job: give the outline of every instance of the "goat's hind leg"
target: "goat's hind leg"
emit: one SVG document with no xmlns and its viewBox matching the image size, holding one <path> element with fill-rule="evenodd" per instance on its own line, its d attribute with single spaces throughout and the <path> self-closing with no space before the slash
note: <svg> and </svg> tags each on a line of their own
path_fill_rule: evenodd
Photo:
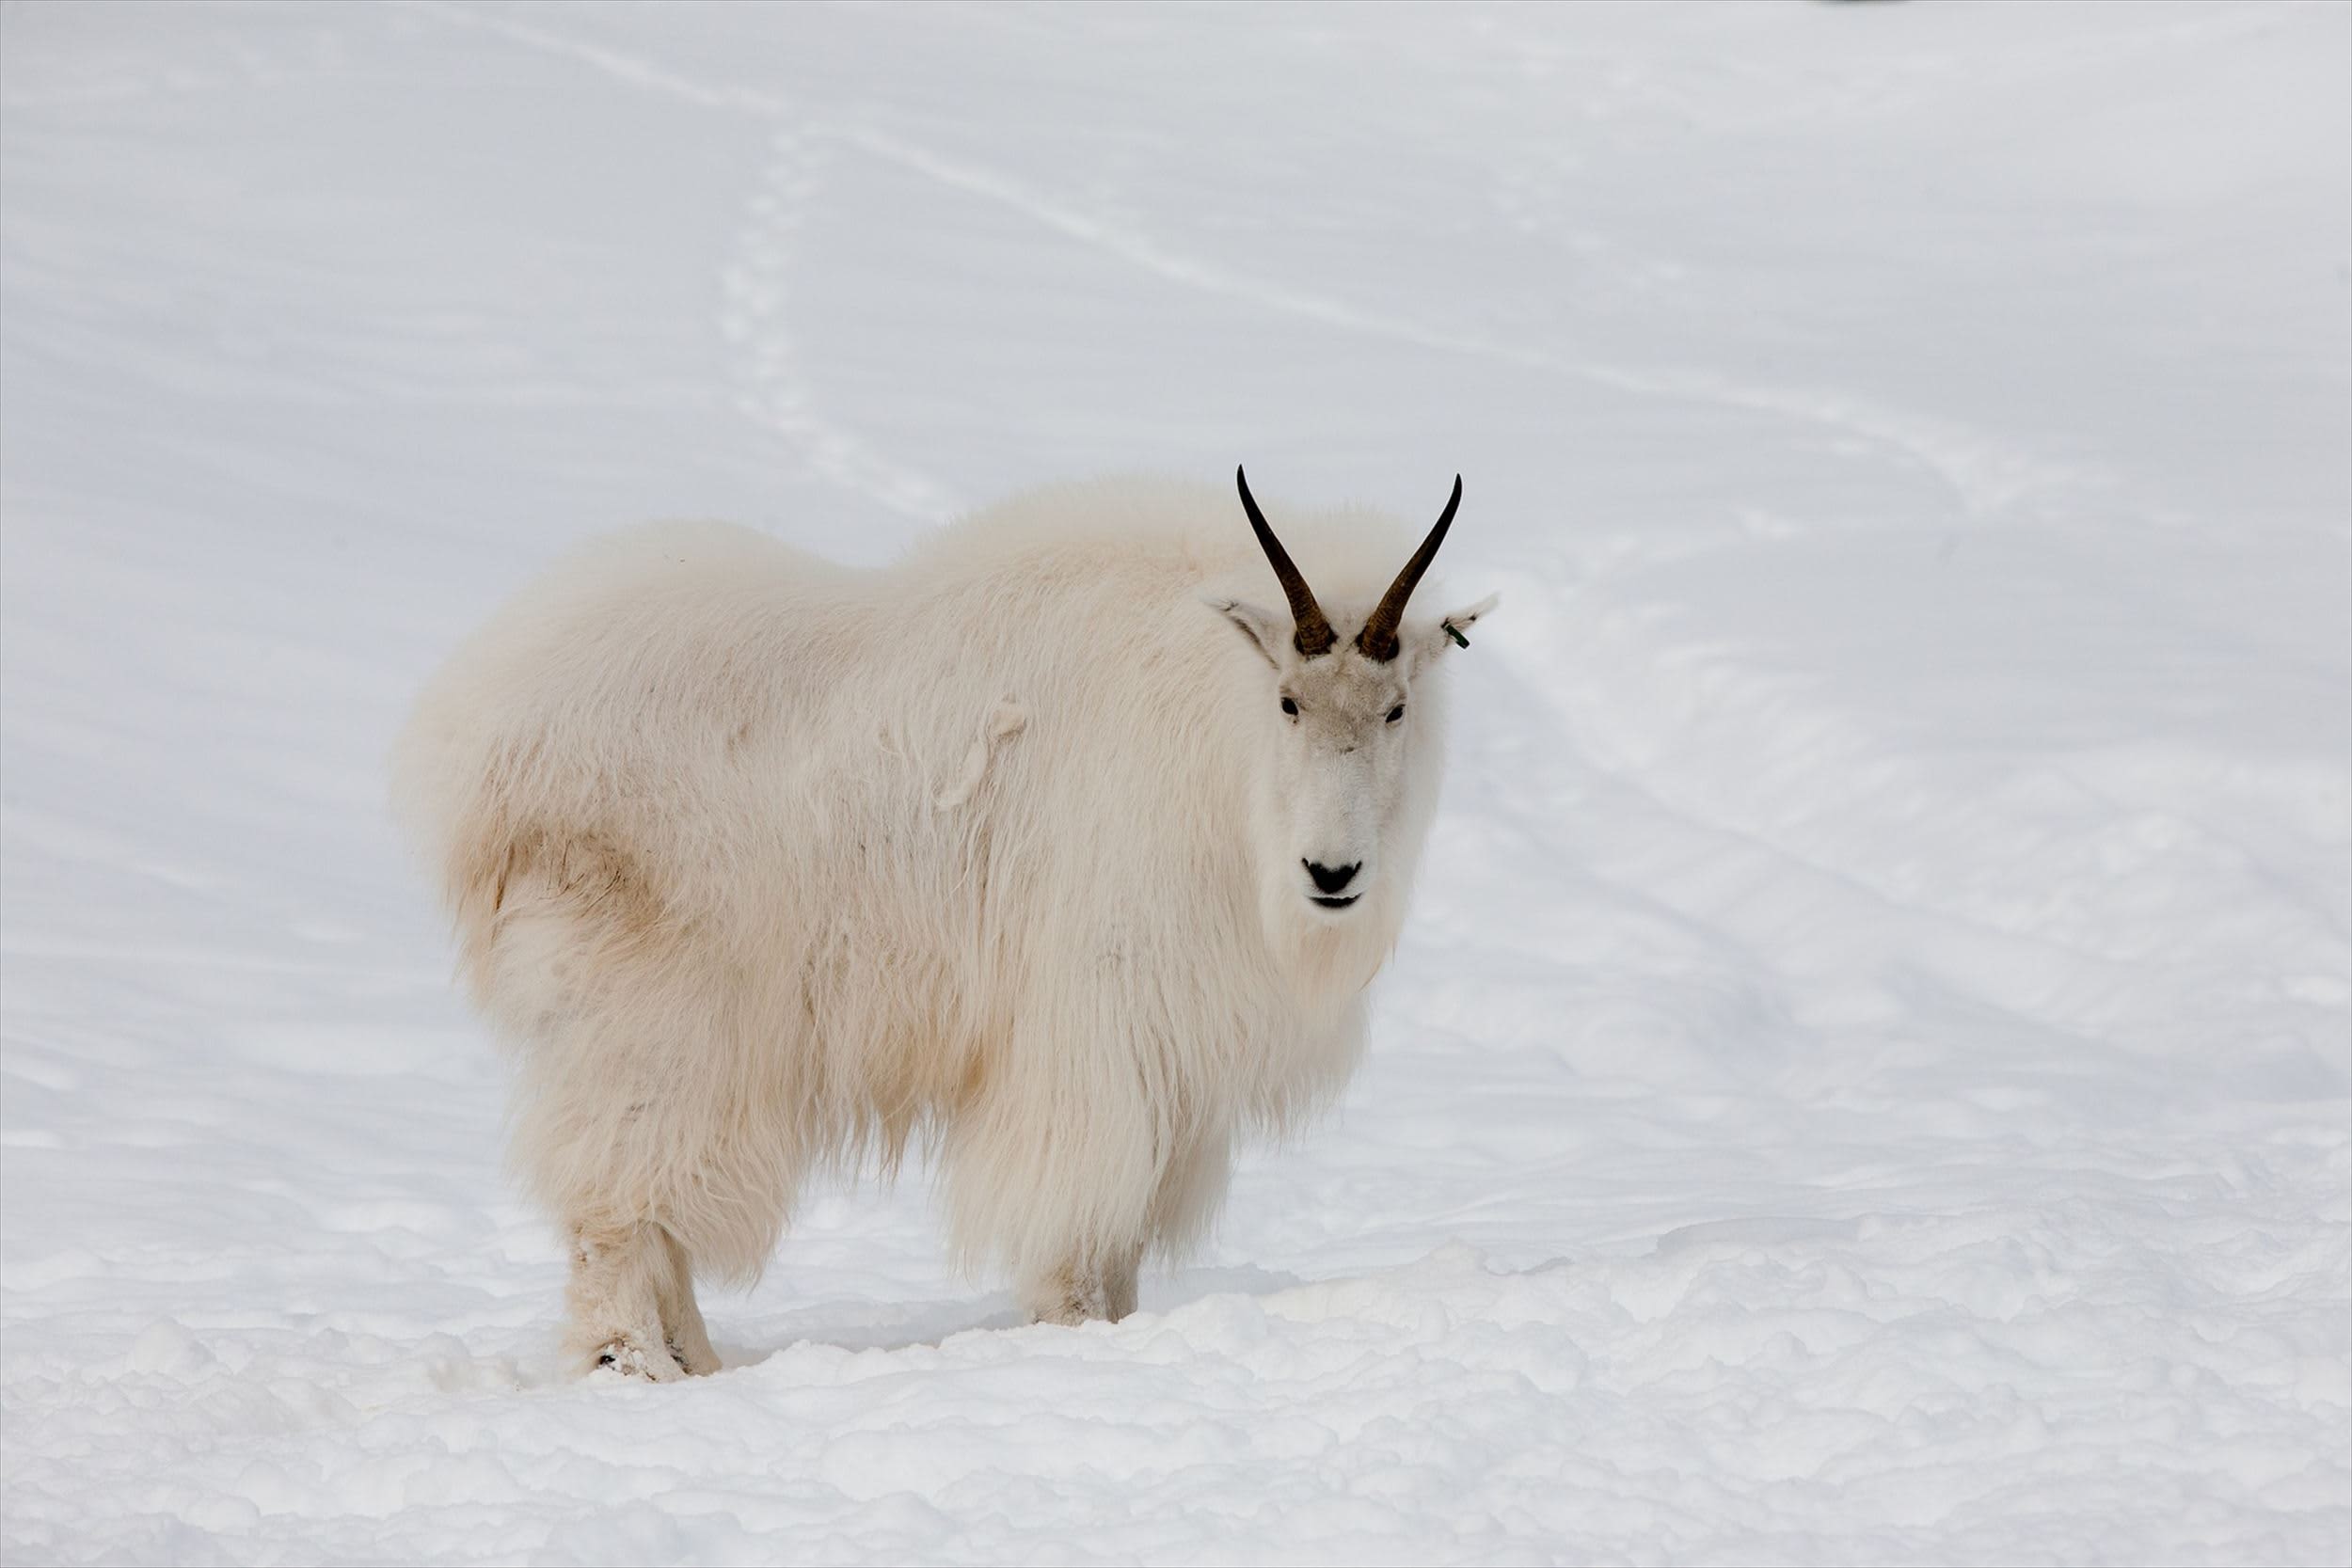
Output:
<svg viewBox="0 0 2352 1568">
<path fill-rule="evenodd" d="M 609 1227 L 576 1227 L 572 1232 L 572 1266 L 567 1296 L 569 1321 L 564 1343 L 582 1373 L 604 1366 L 658 1383 L 682 1380 L 691 1370 L 685 1356 L 672 1351 L 669 1317 L 675 1313 L 677 1268 L 671 1240 L 658 1224 L 640 1222 Z M 709 1350 L 694 1313 L 695 1338 L 705 1357 Z"/>
<path fill-rule="evenodd" d="M 674 1358 L 691 1375 L 707 1375 L 721 1370 L 721 1362 L 712 1348 L 694 1294 L 691 1259 L 677 1237 L 665 1229 L 660 1234 L 669 1263 L 669 1275 L 658 1305 L 666 1344 Z"/>
<path fill-rule="evenodd" d="M 582 1372 L 605 1366 L 659 1383 L 719 1370 L 692 1290 L 692 1257 L 743 1273 L 771 1247 L 796 1176 L 785 1126 L 743 1127 L 744 1121 L 783 1122 L 789 1058 L 744 1029 L 749 1001 L 740 977 L 714 960 L 667 906 L 644 866 L 613 844 L 590 837 L 538 843 L 506 887 L 481 985 L 495 1014 L 522 1045 L 525 1069 L 515 1128 L 516 1163 L 537 1196 L 564 1225 L 573 1251 L 565 1347 Z M 743 1147 L 771 1150 L 773 1156 L 743 1157 Z"/>
</svg>

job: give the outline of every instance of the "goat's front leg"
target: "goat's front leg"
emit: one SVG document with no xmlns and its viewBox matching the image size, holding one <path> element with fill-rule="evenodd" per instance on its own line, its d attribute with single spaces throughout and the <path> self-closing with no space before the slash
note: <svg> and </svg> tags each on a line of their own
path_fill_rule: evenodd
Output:
<svg viewBox="0 0 2352 1568">
<path fill-rule="evenodd" d="M 1019 1296 L 1032 1322 L 1072 1325 L 1089 1321 L 1119 1322 L 1136 1309 L 1141 1249 L 1139 1243 L 1086 1248 L 1018 1286 Z"/>
</svg>

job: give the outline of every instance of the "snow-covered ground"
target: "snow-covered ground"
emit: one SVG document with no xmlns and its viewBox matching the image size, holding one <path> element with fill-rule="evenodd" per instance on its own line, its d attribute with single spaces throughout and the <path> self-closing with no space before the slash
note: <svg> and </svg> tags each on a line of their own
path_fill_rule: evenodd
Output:
<svg viewBox="0 0 2352 1568">
<path fill-rule="evenodd" d="M 22 4 L 0 10 L 0 1480 L 8 1561 L 2336 1561 L 2352 1553 L 2352 8 L 2338 4 L 1184 8 L 501 7 L 468 3 L 299 8 Z M 728 515 L 859 562 L 1025 483 L 1115 467 L 1219 477 L 1244 459 L 1268 497 L 1372 499 L 1426 516 L 1459 468 L 1469 495 L 1441 571 L 1506 603 L 1460 669 L 1456 761 L 1414 922 L 1382 988 L 1373 1056 L 1338 1117 L 1243 1164 L 1222 1228 L 1120 1326 L 1019 1328 L 1001 1285 L 950 1275 L 918 1180 L 818 1196 L 757 1290 L 707 1301 L 727 1371 L 675 1388 L 557 1376 L 560 1254 L 500 1171 L 501 1067 L 452 990 L 440 925 L 382 815 L 382 753 L 424 672 L 533 567 L 585 533 L 651 515 Z"/>
</svg>

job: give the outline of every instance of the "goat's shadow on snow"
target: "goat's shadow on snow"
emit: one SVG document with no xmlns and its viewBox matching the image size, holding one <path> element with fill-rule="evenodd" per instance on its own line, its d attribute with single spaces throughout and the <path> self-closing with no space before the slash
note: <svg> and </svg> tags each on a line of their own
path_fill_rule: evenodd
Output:
<svg viewBox="0 0 2352 1568">
<path fill-rule="evenodd" d="M 754 1345 L 731 1341 L 715 1345 L 724 1372 L 754 1367 L 805 1344 L 855 1352 L 894 1352 L 918 1347 L 934 1348 L 955 1336 L 977 1330 L 1006 1330 L 1028 1327 L 1025 1314 L 1002 1292 L 974 1298 L 917 1303 L 820 1306 L 788 1313 Z M 1295 1275 L 1251 1266 L 1186 1269 L 1171 1275 L 1148 1275 L 1140 1282 L 1136 1318 L 1151 1317 L 1216 1295 L 1269 1295 L 1308 1282 Z"/>
</svg>

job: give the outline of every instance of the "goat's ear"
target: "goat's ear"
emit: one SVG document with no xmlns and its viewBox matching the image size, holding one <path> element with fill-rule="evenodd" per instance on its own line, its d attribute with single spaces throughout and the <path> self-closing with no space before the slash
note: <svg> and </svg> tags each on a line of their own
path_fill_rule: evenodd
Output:
<svg viewBox="0 0 2352 1568">
<path fill-rule="evenodd" d="M 1242 633 L 1252 648 L 1273 667 L 1280 669 L 1280 649 L 1294 629 L 1288 614 L 1275 614 L 1252 604 L 1224 596 L 1204 594 L 1201 601 L 1220 614 Z"/>
<path fill-rule="evenodd" d="M 1500 595 L 1490 594 L 1474 604 L 1454 610 L 1422 626 L 1412 639 L 1416 668 L 1451 647 L 1469 645 L 1469 629 L 1498 607 Z"/>
</svg>

